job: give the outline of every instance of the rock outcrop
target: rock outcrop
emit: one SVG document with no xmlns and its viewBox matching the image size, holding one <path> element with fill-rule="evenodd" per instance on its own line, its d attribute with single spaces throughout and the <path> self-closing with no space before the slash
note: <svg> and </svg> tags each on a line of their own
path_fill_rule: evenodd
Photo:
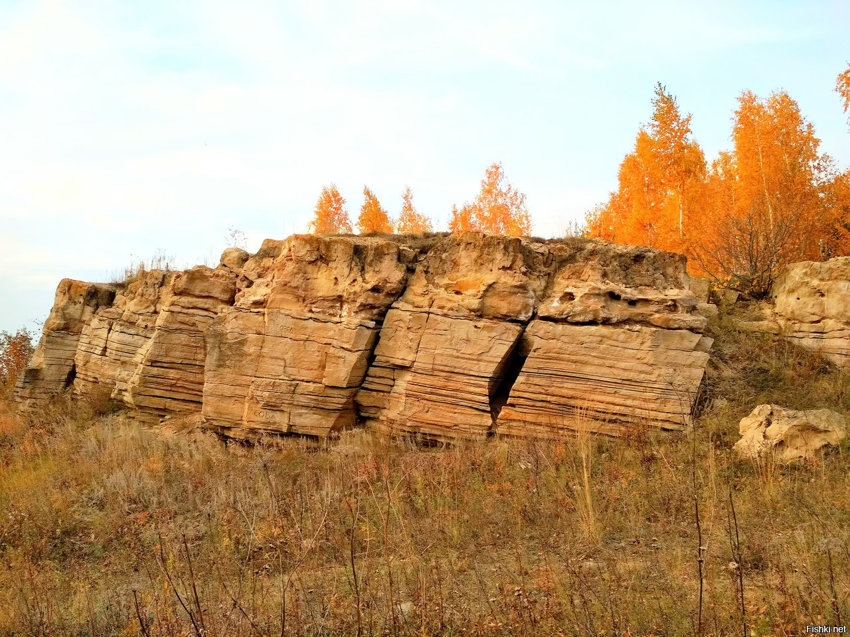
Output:
<svg viewBox="0 0 850 637">
<path fill-rule="evenodd" d="M 229 248 L 217 268 L 198 267 L 184 272 L 145 271 L 126 285 L 98 285 L 63 281 L 32 366 L 17 389 L 21 401 L 31 406 L 71 384 L 78 395 L 107 394 L 147 421 L 200 412 L 204 426 L 233 437 L 286 432 L 321 437 L 360 423 L 392 435 L 418 434 L 433 440 L 478 439 L 494 433 L 517 436 L 552 436 L 580 428 L 617 434 L 645 425 L 677 430 L 687 424 L 712 341 L 702 334 L 709 308 L 689 291 L 681 255 L 577 239 L 545 241 L 467 233 L 419 237 L 296 235 L 283 241 L 267 240 L 255 255 Z"/>
<path fill-rule="evenodd" d="M 16 395 L 19 405 L 26 409 L 42 404 L 71 386 L 76 376 L 75 358 L 77 354 L 81 335 L 99 309 L 108 307 L 112 304 L 116 291 L 113 286 L 63 279 L 58 285 L 54 300 L 54 304 L 44 325 L 41 339 L 26 370 L 19 380 Z"/>
<path fill-rule="evenodd" d="M 491 433 L 552 436 L 582 427 L 616 434 L 635 425 L 680 429 L 687 423 L 712 340 L 699 334 L 706 324 L 693 294 L 684 287 L 682 259 L 670 253 L 582 241 L 541 242 L 466 234 L 439 244 L 424 257 L 403 296 L 393 306 L 382 329 L 375 359 L 357 399 L 366 422 L 390 433 L 416 433 L 431 438 L 479 438 Z"/>
<path fill-rule="evenodd" d="M 520 371 L 496 422 L 496 431 L 501 434 L 550 436 L 579 428 L 618 435 L 636 428 L 654 426 L 666 429 L 683 429 L 690 421 L 691 410 L 705 369 L 712 340 L 700 334 L 707 323 L 692 292 L 684 287 L 684 260 L 676 255 L 639 248 L 586 243 L 559 247 L 557 268 L 535 316 L 522 337 Z"/>
<path fill-rule="evenodd" d="M 805 347 L 822 353 L 839 366 L 847 366 L 850 361 L 850 257 L 838 257 L 825 262 L 802 262 L 789 265 L 778 278 L 772 289 L 775 315 L 774 319 L 775 331 Z"/>
<path fill-rule="evenodd" d="M 552 254 L 546 247 L 518 239 L 468 233 L 459 237 L 449 237 L 435 245 L 422 259 L 404 293 L 392 307 L 382 327 L 373 362 L 357 399 L 366 424 L 391 434 L 421 434 L 431 439 L 481 438 L 488 435 L 493 425 L 492 401 L 503 382 L 510 358 L 547 282 L 547 273 L 552 264 Z"/>
<path fill-rule="evenodd" d="M 774 454 L 777 459 L 784 462 L 812 458 L 818 450 L 824 447 L 838 445 L 847 435 L 845 418 L 839 413 L 826 409 L 797 411 L 774 405 L 763 404 L 757 407 L 746 417 L 740 421 L 739 430 L 742 437 L 735 445 L 735 450 L 740 456 L 753 459 L 759 458 L 767 454 Z"/>
<path fill-rule="evenodd" d="M 232 436 L 255 433 L 297 433 L 323 437 L 357 423 L 354 397 L 364 378 L 380 324 L 388 307 L 403 290 L 417 251 L 382 238 L 294 236 L 284 241 L 267 240 L 258 253 L 245 262 L 234 306 L 216 320 L 208 332 L 203 414 L 207 422 Z"/>
</svg>

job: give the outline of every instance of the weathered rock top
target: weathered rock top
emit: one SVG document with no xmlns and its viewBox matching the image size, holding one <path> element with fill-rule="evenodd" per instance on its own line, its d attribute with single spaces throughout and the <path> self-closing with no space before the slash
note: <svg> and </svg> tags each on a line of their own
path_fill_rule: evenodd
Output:
<svg viewBox="0 0 850 637">
<path fill-rule="evenodd" d="M 126 284 L 90 284 L 65 280 L 61 284 L 36 357 L 17 390 L 20 401 L 33 406 L 68 387 L 83 396 L 105 391 L 150 422 L 176 414 L 201 412 L 206 425 L 233 437 L 274 432 L 323 436 L 361 423 L 392 433 L 416 433 L 435 438 L 480 437 L 499 431 L 513 435 L 554 435 L 574 428 L 576 413 L 590 414 L 598 429 L 614 433 L 643 424 L 676 429 L 686 424 L 711 342 L 701 334 L 706 322 L 697 299 L 687 287 L 684 256 L 584 239 L 545 240 L 496 236 L 470 232 L 457 235 L 293 236 L 283 240 L 266 240 L 254 255 L 232 247 L 224 252 L 216 269 L 199 266 L 182 272 L 144 271 Z"/>
</svg>

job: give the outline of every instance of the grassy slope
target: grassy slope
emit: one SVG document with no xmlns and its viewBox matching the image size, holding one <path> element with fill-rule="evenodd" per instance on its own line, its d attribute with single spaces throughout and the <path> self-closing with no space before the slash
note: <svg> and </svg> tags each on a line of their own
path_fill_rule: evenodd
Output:
<svg viewBox="0 0 850 637">
<path fill-rule="evenodd" d="M 362 432 L 353 432 L 325 451 L 294 440 L 235 454 L 206 436 L 169 436 L 123 423 L 118 415 L 98 415 L 88 406 L 57 405 L 25 423 L 0 410 L 0 634 L 280 635 L 283 616 L 287 634 L 424 634 L 689 635 L 700 631 L 698 553 L 703 557 L 702 634 L 743 634 L 745 624 L 757 634 L 798 635 L 805 624 L 850 622 L 850 449 L 844 447 L 812 465 L 783 468 L 736 461 L 730 451 L 739 418 L 763 401 L 800 408 L 825 406 L 849 413 L 850 379 L 817 357 L 768 337 L 739 334 L 721 317 L 714 357 L 706 383 L 706 409 L 691 436 L 652 435 L 628 441 L 581 437 L 546 444 L 501 440 L 447 449 L 423 449 L 376 440 Z M 736 542 L 729 495 L 734 503 L 740 542 Z"/>
</svg>

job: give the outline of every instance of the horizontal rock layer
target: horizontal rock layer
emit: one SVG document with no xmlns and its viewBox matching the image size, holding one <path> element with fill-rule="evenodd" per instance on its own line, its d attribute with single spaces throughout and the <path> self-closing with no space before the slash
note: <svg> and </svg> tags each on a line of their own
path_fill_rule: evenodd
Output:
<svg viewBox="0 0 850 637">
<path fill-rule="evenodd" d="M 822 353 L 839 366 L 850 365 L 850 257 L 838 257 L 825 262 L 804 262 L 792 264 L 785 269 L 773 286 L 772 293 L 775 314 L 774 318 L 775 331 L 805 347 Z"/>
<path fill-rule="evenodd" d="M 390 434 L 415 434 L 441 440 L 482 438 L 493 433 L 521 436 L 550 436 L 581 428 L 615 434 L 645 426 L 676 429 L 687 423 L 706 362 L 710 339 L 702 336 L 707 308 L 689 291 L 681 255 L 577 239 L 546 241 L 466 233 L 417 237 L 294 236 L 282 241 L 267 240 L 254 256 L 229 248 L 216 269 L 200 267 L 182 272 L 145 271 L 125 285 L 101 286 L 63 280 L 36 356 L 17 390 L 22 402 L 32 406 L 71 385 L 79 396 L 111 396 L 151 423 L 176 414 L 201 412 L 204 425 L 234 438 L 274 432 L 324 437 L 360 423 Z"/>
</svg>

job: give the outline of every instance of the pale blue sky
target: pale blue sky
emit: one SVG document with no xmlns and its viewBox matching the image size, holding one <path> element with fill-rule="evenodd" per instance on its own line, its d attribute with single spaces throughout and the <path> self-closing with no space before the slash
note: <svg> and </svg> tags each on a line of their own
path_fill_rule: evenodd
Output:
<svg viewBox="0 0 850 637">
<path fill-rule="evenodd" d="M 536 235 L 556 236 L 615 187 L 617 167 L 649 113 L 653 85 L 661 80 L 693 117 L 693 131 L 709 157 L 727 147 L 736 95 L 748 88 L 763 96 L 776 89 L 788 90 L 840 166 L 850 166 L 850 135 L 833 82 L 850 58 L 850 2 L 414 2 L 249 2 L 0 2 L 0 331 L 45 318 L 57 283 L 63 276 L 106 281 L 133 260 L 164 251 L 180 266 L 215 261 L 231 225 L 244 230 L 254 250 L 262 239 L 304 231 L 322 186 L 335 180 L 355 218 L 367 183 L 391 212 L 397 212 L 403 188 L 409 184 L 419 209 L 445 228 L 451 206 L 473 198 L 486 165 L 499 159 L 514 186 L 526 193 Z"/>
</svg>

